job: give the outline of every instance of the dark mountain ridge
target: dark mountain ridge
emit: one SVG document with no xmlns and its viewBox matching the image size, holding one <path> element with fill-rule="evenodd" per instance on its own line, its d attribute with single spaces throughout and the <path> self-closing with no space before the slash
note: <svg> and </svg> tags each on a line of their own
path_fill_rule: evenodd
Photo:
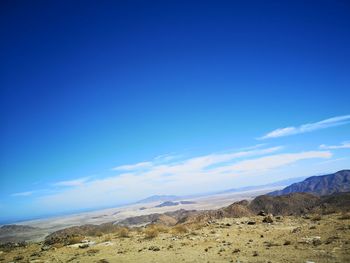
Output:
<svg viewBox="0 0 350 263">
<path fill-rule="evenodd" d="M 320 196 L 325 195 L 330 195 L 335 193 L 350 192 L 350 170 L 342 170 L 335 173 L 319 176 L 313 176 L 308 178 L 301 182 L 293 184 L 281 190 L 275 191 L 267 194 L 273 196 L 284 195 L 292 193 L 309 193 Z"/>
</svg>

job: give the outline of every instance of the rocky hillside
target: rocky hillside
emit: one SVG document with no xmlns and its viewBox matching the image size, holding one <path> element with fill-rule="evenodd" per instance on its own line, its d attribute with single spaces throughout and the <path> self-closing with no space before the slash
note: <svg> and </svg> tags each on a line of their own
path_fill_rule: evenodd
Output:
<svg viewBox="0 0 350 263">
<path fill-rule="evenodd" d="M 57 231 L 46 237 L 45 244 L 51 244 L 61 242 L 69 244 L 72 238 L 87 236 L 97 236 L 101 234 L 115 233 L 125 226 L 132 227 L 144 225 L 151 225 L 153 224 L 167 226 L 199 224 L 227 218 L 231 218 L 252 217 L 258 214 L 266 214 L 271 213 L 274 215 L 284 215 L 282 216 L 296 215 L 342 213 L 350 212 L 350 193 L 340 193 L 328 196 L 317 196 L 307 193 L 294 193 L 283 196 L 271 196 L 265 195 L 259 196 L 250 202 L 243 200 L 232 204 L 226 207 L 214 210 L 200 211 L 193 211 L 181 210 L 160 214 L 154 214 L 132 217 L 116 223 L 108 223 L 100 225 L 86 225 L 73 227 Z"/>
<path fill-rule="evenodd" d="M 321 176 L 313 176 L 308 178 L 301 182 L 293 184 L 287 187 L 282 190 L 275 191 L 268 194 L 272 196 L 284 195 L 292 193 L 300 193 L 302 192 L 307 193 L 311 193 L 317 195 L 330 195 L 335 193 L 348 192 L 350 191 L 350 170 L 343 170 L 335 173 Z"/>
<path fill-rule="evenodd" d="M 38 229 L 33 227 L 25 225 L 4 225 L 0 227 L 0 236 L 3 235 L 10 234 L 14 234 L 24 232 L 32 231 Z"/>
<path fill-rule="evenodd" d="M 181 219 L 187 217 L 188 215 L 196 213 L 196 211 L 194 210 L 187 210 L 181 209 L 175 211 L 163 213 L 164 214 L 158 213 L 150 214 L 146 215 L 131 217 L 125 219 L 121 221 L 115 223 L 116 225 L 127 226 L 138 226 L 147 224 L 152 223 L 158 223 L 166 225 L 169 225 L 169 221 L 175 224 Z"/>
<path fill-rule="evenodd" d="M 249 205 L 250 210 L 257 214 L 260 211 L 264 211 L 267 213 L 271 213 L 275 215 L 299 215 L 303 214 L 308 213 L 317 206 L 318 206 L 320 202 L 320 198 L 311 194 L 305 193 L 295 193 L 281 196 L 272 196 L 264 195 L 256 197 Z"/>
</svg>

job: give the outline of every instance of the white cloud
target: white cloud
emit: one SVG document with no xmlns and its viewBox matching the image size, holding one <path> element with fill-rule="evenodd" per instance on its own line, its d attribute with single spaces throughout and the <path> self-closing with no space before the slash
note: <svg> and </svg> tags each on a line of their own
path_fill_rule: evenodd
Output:
<svg viewBox="0 0 350 263">
<path fill-rule="evenodd" d="M 80 186 L 87 182 L 88 181 L 90 177 L 85 177 L 77 179 L 74 180 L 62 181 L 54 183 L 53 185 L 56 186 L 69 187 Z"/>
<path fill-rule="evenodd" d="M 10 195 L 12 196 L 15 197 L 23 197 L 30 196 L 35 192 L 33 191 L 27 191 L 25 192 L 14 193 Z"/>
<path fill-rule="evenodd" d="M 246 160 L 226 167 L 220 168 L 224 171 L 237 172 L 247 172 L 258 171 L 260 172 L 276 168 L 296 162 L 300 160 L 310 159 L 317 158 L 329 158 L 333 155 L 328 151 L 307 151 L 309 152 L 292 153 L 273 155 L 263 157 L 251 160 Z"/>
<path fill-rule="evenodd" d="M 275 154 L 283 147 L 272 147 L 268 148 L 230 153 L 220 153 L 201 156 L 179 161 L 175 161 L 165 164 L 158 164 L 152 163 L 149 169 L 140 171 L 140 170 L 131 171 L 107 178 L 91 180 L 83 184 L 72 187 L 58 193 L 42 196 L 38 201 L 41 206 L 53 207 L 57 206 L 74 209 L 75 208 L 86 208 L 104 205 L 112 205 L 129 202 L 153 194 L 179 194 L 177 195 L 196 193 L 203 191 L 209 191 L 224 189 L 233 186 L 236 176 L 254 176 L 266 173 L 272 171 L 276 168 L 282 167 L 298 161 L 314 158 L 320 158 L 322 159 L 331 157 L 331 153 L 327 151 L 314 151 L 294 153 L 285 153 Z"/>
<path fill-rule="evenodd" d="M 142 169 L 149 168 L 153 166 L 152 162 L 142 162 L 138 163 L 129 165 L 123 165 L 112 168 L 112 170 L 117 171 L 117 170 L 124 171 L 128 171 Z"/>
<path fill-rule="evenodd" d="M 305 124 L 296 127 L 292 126 L 283 128 L 279 128 L 270 132 L 263 136 L 258 139 L 267 139 L 281 137 L 310 132 L 317 130 L 346 124 L 350 123 L 350 115 L 345 115 L 343 116 L 339 116 L 320 121 L 318 122 Z"/>
<path fill-rule="evenodd" d="M 343 142 L 339 145 L 327 145 L 323 144 L 318 147 L 321 149 L 349 149 L 350 147 L 350 141 L 346 141 L 348 142 Z"/>
<path fill-rule="evenodd" d="M 327 160 L 319 163 L 317 164 L 319 165 L 334 163 L 339 162 L 350 159 L 349 157 L 343 157 L 339 158 Z"/>
</svg>

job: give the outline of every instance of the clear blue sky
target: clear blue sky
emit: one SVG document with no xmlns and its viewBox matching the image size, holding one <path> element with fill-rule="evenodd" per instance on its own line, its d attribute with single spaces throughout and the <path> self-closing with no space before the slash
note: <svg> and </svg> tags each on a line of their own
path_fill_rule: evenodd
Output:
<svg viewBox="0 0 350 263">
<path fill-rule="evenodd" d="M 0 89 L 0 133 L 1 164 L 0 220 L 14 219 L 109 206 L 136 200 L 152 194 L 184 194 L 229 188 L 348 168 L 350 129 L 349 119 L 350 77 L 350 1 L 292 1 L 0 1 Z M 193 158 L 214 155 L 214 160 L 204 160 L 215 167 L 227 169 L 213 171 Z M 271 159 L 258 159 L 269 156 L 288 159 L 277 167 L 263 167 Z M 246 158 L 224 155 L 248 151 Z M 91 196 L 99 196 L 94 203 L 90 201 Z M 257 165 L 253 171 L 245 167 Z"/>
</svg>

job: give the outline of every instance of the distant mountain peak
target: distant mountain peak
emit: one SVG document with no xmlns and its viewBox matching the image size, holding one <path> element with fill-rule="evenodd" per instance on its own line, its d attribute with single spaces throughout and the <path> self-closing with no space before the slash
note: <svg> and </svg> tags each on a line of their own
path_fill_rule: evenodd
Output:
<svg viewBox="0 0 350 263">
<path fill-rule="evenodd" d="M 142 203 L 159 202 L 173 201 L 179 199 L 180 199 L 180 197 L 175 195 L 153 195 L 151 196 L 150 196 L 137 202 L 138 203 Z"/>
</svg>

